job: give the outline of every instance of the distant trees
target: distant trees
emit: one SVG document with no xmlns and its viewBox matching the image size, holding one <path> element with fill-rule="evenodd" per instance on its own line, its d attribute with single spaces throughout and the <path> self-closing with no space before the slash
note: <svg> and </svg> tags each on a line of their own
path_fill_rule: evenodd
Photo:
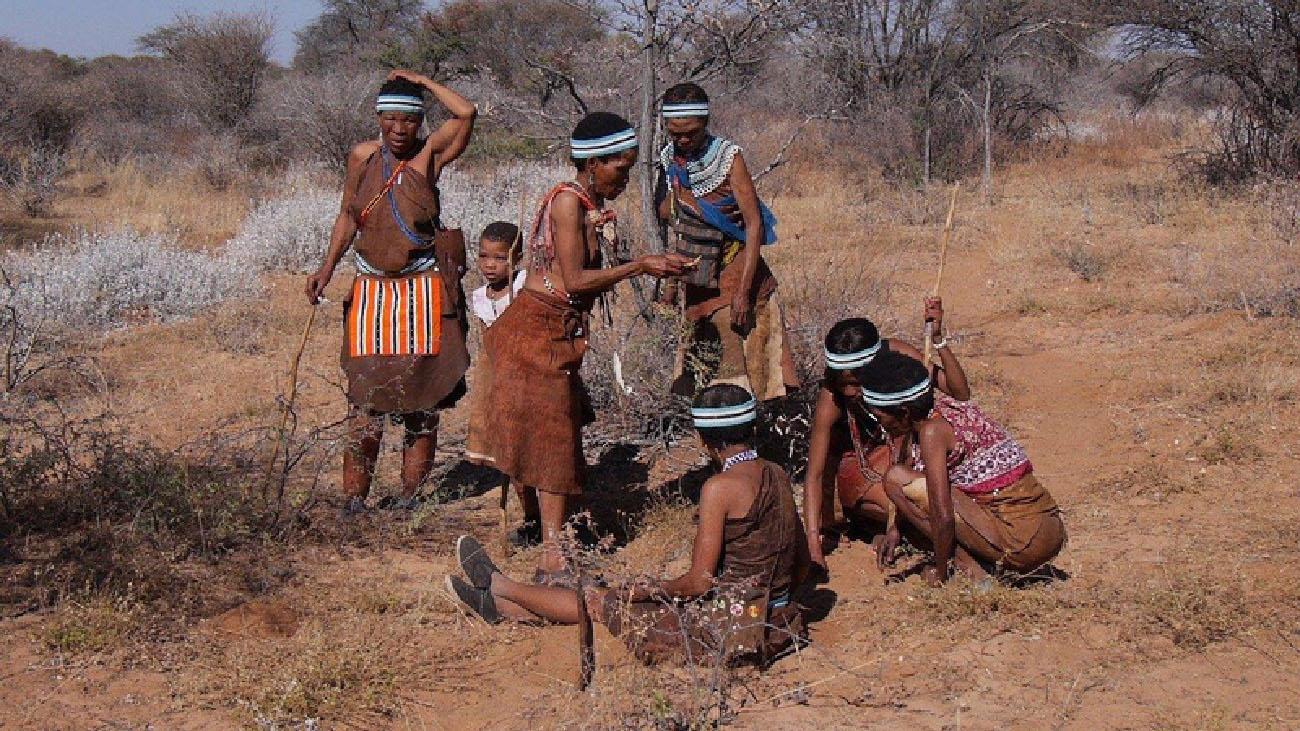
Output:
<svg viewBox="0 0 1300 731">
<path fill-rule="evenodd" d="M 372 66 L 385 63 L 400 65 L 404 61 L 412 39 L 418 34 L 424 7 L 422 0 L 323 0 L 325 10 L 316 20 L 295 33 L 298 45 L 294 60 L 294 67 L 309 72 L 321 72 L 341 67 Z"/>
<path fill-rule="evenodd" d="M 155 54 L 169 61 L 184 78 L 183 93 L 188 106 L 207 122 L 225 128 L 234 128 L 244 121 L 257 101 L 260 88 L 271 66 L 269 45 L 274 30 L 272 22 L 265 15 L 218 13 L 210 16 L 180 15 L 171 23 L 155 29 L 136 40 L 141 51 Z"/>
<path fill-rule="evenodd" d="M 1213 183 L 1239 181 L 1260 173 L 1300 174 L 1300 4 L 1294 0 L 1137 0 L 1123 5 L 1103 3 L 1097 14 L 1102 21 L 1122 28 L 1122 46 L 1130 56 L 1147 56 L 1158 59 L 1146 77 L 1142 97 L 1149 99 L 1169 86 L 1207 79 L 1218 83 L 1227 91 L 1217 124 L 1218 138 L 1214 148 L 1202 159 L 1202 170 Z"/>
</svg>

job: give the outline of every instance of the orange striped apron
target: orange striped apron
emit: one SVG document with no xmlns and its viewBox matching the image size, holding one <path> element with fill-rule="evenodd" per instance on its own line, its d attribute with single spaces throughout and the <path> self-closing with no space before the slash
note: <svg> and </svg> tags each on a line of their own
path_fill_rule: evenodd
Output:
<svg viewBox="0 0 1300 731">
<path fill-rule="evenodd" d="M 440 349 L 442 297 L 442 285 L 439 272 L 433 270 L 399 278 L 387 278 L 359 275 L 354 282 L 347 325 L 350 357 L 381 356 L 436 356 Z"/>
</svg>

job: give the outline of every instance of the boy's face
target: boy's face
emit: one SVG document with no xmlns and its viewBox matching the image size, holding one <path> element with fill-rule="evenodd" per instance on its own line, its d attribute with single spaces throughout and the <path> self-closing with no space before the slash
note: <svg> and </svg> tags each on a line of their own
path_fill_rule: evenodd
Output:
<svg viewBox="0 0 1300 731">
<path fill-rule="evenodd" d="M 479 272 L 489 284 L 500 286 L 508 280 L 510 267 L 509 256 L 509 244 L 491 239 L 485 238 L 480 240 L 478 263 Z"/>
</svg>

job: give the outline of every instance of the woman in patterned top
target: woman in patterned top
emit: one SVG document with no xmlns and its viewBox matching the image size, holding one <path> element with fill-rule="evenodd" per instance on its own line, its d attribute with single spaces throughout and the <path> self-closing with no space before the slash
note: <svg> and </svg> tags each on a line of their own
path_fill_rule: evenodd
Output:
<svg viewBox="0 0 1300 731">
<path fill-rule="evenodd" d="M 971 402 L 959 402 L 935 392 L 925 366 L 913 359 L 888 351 L 855 373 L 862 386 L 861 398 L 870 412 L 892 437 L 906 437 L 910 443 L 904 464 L 892 466 L 885 476 L 885 491 L 898 510 L 899 519 L 920 534 L 918 539 L 933 546 L 934 564 L 923 573 L 931 584 L 947 580 L 950 562 L 977 579 L 986 575 L 981 560 L 1016 573 L 1031 573 L 1055 557 L 1064 545 L 1066 533 L 1057 504 L 1032 474 L 1032 464 L 1022 446 Z M 882 567 L 891 563 L 900 537 L 897 525 L 887 533 L 878 558 Z"/>
</svg>

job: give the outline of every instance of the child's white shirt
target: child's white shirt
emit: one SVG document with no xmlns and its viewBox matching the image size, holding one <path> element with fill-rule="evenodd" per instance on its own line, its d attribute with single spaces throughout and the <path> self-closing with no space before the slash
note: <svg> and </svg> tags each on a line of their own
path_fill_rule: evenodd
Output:
<svg viewBox="0 0 1300 731">
<path fill-rule="evenodd" d="M 496 300 L 489 298 L 487 285 L 483 285 L 472 292 L 470 299 L 471 311 L 487 326 L 492 325 L 513 299 L 508 295 Z M 515 295 L 523 288 L 527 272 L 521 269 L 516 274 L 512 288 Z"/>
</svg>

